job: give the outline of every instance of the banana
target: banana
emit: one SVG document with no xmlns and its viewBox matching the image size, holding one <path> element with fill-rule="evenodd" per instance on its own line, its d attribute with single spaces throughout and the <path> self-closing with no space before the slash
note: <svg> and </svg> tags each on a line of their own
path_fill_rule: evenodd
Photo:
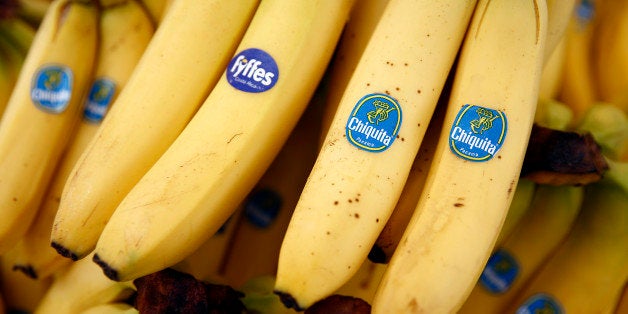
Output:
<svg viewBox="0 0 628 314">
<path fill-rule="evenodd" d="M 17 0 L 18 10 L 19 16 L 27 21 L 31 24 L 36 26 L 40 25 L 51 5 L 52 0 Z"/>
<path fill-rule="evenodd" d="M 544 56 L 545 63 L 547 63 L 553 54 L 555 50 L 563 40 L 565 32 L 572 17 L 577 1 L 582 1 L 583 0 L 546 0 L 548 16 L 547 32 Z"/>
<path fill-rule="evenodd" d="M 12 253 L 8 252 L 0 256 L 0 293 L 3 297 L 6 309 L 8 313 L 31 313 L 37 306 L 52 283 L 53 278 L 44 278 L 39 280 L 35 280 L 13 270 L 13 258 Z"/>
<path fill-rule="evenodd" d="M 131 305 L 126 303 L 104 303 L 106 304 L 101 304 L 93 306 L 84 310 L 79 313 L 81 314 L 136 314 L 140 312 Z"/>
<path fill-rule="evenodd" d="M 82 258 L 92 251 L 104 226 L 118 204 L 175 139 L 194 114 L 222 73 L 250 21 L 259 0 L 188 0 L 174 2 L 167 16 L 156 31 L 123 90 L 73 169 L 64 188 L 51 233 L 51 244 L 61 255 L 76 260 Z"/>
<path fill-rule="evenodd" d="M 359 5 L 353 7 L 340 39 L 334 56 L 330 64 L 329 85 L 329 89 L 322 122 L 320 141 L 322 143 L 336 111 L 339 102 L 361 56 L 389 0 L 362 0 Z"/>
<path fill-rule="evenodd" d="M 533 122 L 542 67 L 547 24 L 547 9 L 544 1 L 480 0 L 477 6 L 460 55 L 442 131 L 421 197 L 397 249 L 392 257 L 373 301 L 373 313 L 454 313 L 462 304 L 474 286 L 492 250 L 515 190 Z"/>
<path fill-rule="evenodd" d="M 16 82 L 23 58 L 17 54 L 12 54 L 17 51 L 7 42 L 0 38 L 0 117 L 1 117 L 5 109 Z M 19 57 L 16 61 L 12 60 L 12 56 Z"/>
<path fill-rule="evenodd" d="M 457 53 L 476 1 L 400 1 L 392 0 L 387 5 L 367 45 L 345 90 L 316 161 L 294 211 L 280 250 L 275 290 L 289 308 L 304 309 L 334 292 L 356 272 L 365 259 L 395 206 L 436 106 L 437 101 Z"/>
<path fill-rule="evenodd" d="M 458 313 L 502 313 L 536 270 L 540 268 L 567 236 L 579 212 L 583 197 L 583 187 L 539 185 L 534 194 L 534 198 L 530 209 L 507 240 L 494 251 L 487 263 L 477 284 Z"/>
<path fill-rule="evenodd" d="M 428 171 L 430 166 L 441 129 L 448 95 L 450 88 L 451 73 L 440 97 L 419 149 L 410 168 L 410 172 L 395 206 L 391 214 L 372 247 L 368 255 L 368 259 L 373 262 L 387 264 L 395 250 L 411 216 L 417 204 L 420 193 L 424 186 Z"/>
<path fill-rule="evenodd" d="M 122 201 L 103 230 L 96 246 L 94 260 L 101 266 L 108 277 L 117 280 L 129 280 L 174 264 L 197 248 L 218 229 L 264 173 L 286 140 L 312 95 L 330 59 L 353 1 L 328 0 L 315 2 L 307 0 L 291 1 L 268 0 L 261 3 L 252 21 L 224 75 L 178 138 Z M 172 17 L 172 10 L 165 16 Z M 176 8 L 176 1 L 171 10 Z"/>
<path fill-rule="evenodd" d="M 369 260 L 365 260 L 356 273 L 344 284 L 340 288 L 333 293 L 335 294 L 355 297 L 361 299 L 370 304 L 372 301 L 378 287 L 380 281 L 385 271 L 387 265 L 382 263 L 375 263 Z"/>
<path fill-rule="evenodd" d="M 619 161 L 628 162 L 628 114 L 613 104 L 598 102 L 591 106 L 575 129 L 581 132 L 587 132 L 591 133 L 595 140 L 600 146 L 604 155 L 611 159 Z"/>
<path fill-rule="evenodd" d="M 616 314 L 628 313 L 628 280 L 624 285 L 622 294 L 616 305 L 615 310 L 613 313 Z"/>
<path fill-rule="evenodd" d="M 585 193 L 580 213 L 568 237 L 536 273 L 507 310 L 506 313 L 532 313 L 536 309 L 543 309 L 553 310 L 552 313 L 612 313 L 628 276 L 628 212 L 625 207 L 628 202 L 628 163 L 616 163 L 611 165 L 603 180 L 585 186 Z"/>
<path fill-rule="evenodd" d="M 511 234 L 526 214 L 530 208 L 536 188 L 536 184 L 531 180 L 520 177 L 507 213 L 495 243 L 496 246 L 504 242 Z"/>
<path fill-rule="evenodd" d="M 598 98 L 594 81 L 594 75 L 591 60 L 592 56 L 591 51 L 594 22 L 597 16 L 596 6 L 598 1 L 592 0 L 578 0 L 573 14 L 569 21 L 565 34 L 565 41 L 566 49 L 562 75 L 563 79 L 558 97 L 560 101 L 571 107 L 574 113 L 574 119 L 572 124 L 577 124 L 588 109 Z"/>
<path fill-rule="evenodd" d="M 598 21 L 594 28 L 591 49 L 593 79 L 597 91 L 599 100 L 614 104 L 628 114 L 628 2 L 624 1 L 610 0 L 608 1 L 603 1 Z"/>
<path fill-rule="evenodd" d="M 54 280 L 43 296 L 33 312 L 35 314 L 77 313 L 99 304 L 122 302 L 127 300 L 136 292 L 135 287 L 132 282 L 119 282 L 113 281 L 104 276 L 98 266 L 91 262 L 91 259 L 86 258 L 72 263 L 65 269 L 54 277 Z"/>
<path fill-rule="evenodd" d="M 34 217 L 47 185 L 73 128 L 80 116 L 81 100 L 88 87 L 96 54 L 98 30 L 98 9 L 90 2 L 58 0 L 53 2 L 33 41 L 0 124 L 0 172 L 3 176 L 0 180 L 0 206 L 3 210 L 3 218 L 0 222 L 0 254 L 7 251 L 25 233 Z"/>
<path fill-rule="evenodd" d="M 560 94 L 564 78 L 563 76 L 564 72 L 566 48 L 566 36 L 563 36 L 561 40 L 557 45 L 545 63 L 543 68 L 540 85 L 539 96 L 539 101 L 549 101 L 558 99 Z"/>
<path fill-rule="evenodd" d="M 163 19 L 169 7 L 174 0 L 141 0 L 146 9 L 150 14 L 155 24 L 159 25 Z"/>
<path fill-rule="evenodd" d="M 12 17 L 4 18 L 0 19 L 0 35 L 13 44 L 22 54 L 26 55 L 28 52 L 35 36 L 37 29 L 19 17 L 14 16 Z"/>
<path fill-rule="evenodd" d="M 55 173 L 33 223 L 26 233 L 13 249 L 16 257 L 14 267 L 36 278 L 43 278 L 53 273 L 61 266 L 71 261 L 58 254 L 50 245 L 50 234 L 64 186 L 75 164 L 95 134 L 107 112 L 108 107 L 113 103 L 127 82 L 153 35 L 154 29 L 151 19 L 136 0 L 125 0 L 112 6 L 102 6 L 100 22 L 100 37 L 98 57 L 90 91 L 84 101 L 82 118 L 75 130 L 71 141 Z"/>
<path fill-rule="evenodd" d="M 226 283 L 234 287 L 240 287 L 250 279 L 266 275 L 275 276 L 280 246 L 294 208 L 318 152 L 318 139 L 320 135 L 321 120 L 325 96 L 327 91 L 328 77 L 324 77 L 302 116 L 272 163 L 249 194 L 242 205 L 241 210 L 243 214 L 237 225 L 234 236 L 224 263 L 223 271 Z"/>
</svg>

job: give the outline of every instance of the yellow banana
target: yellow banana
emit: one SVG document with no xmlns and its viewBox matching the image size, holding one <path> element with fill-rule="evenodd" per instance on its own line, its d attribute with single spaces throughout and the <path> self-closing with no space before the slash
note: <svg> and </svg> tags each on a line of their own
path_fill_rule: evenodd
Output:
<svg viewBox="0 0 628 314">
<path fill-rule="evenodd" d="M 602 5 L 598 20 L 594 28 L 593 32 L 591 60 L 592 65 L 593 79 L 598 95 L 599 100 L 614 104 L 628 114 L 628 2 L 619 0 L 608 0 L 602 1 Z"/>
<path fill-rule="evenodd" d="M 552 254 L 568 234 L 579 212 L 583 196 L 583 187 L 539 185 L 536 189 L 531 207 L 510 236 L 497 249 L 490 257 L 477 284 L 458 313 L 502 313 L 533 274 Z"/>
<path fill-rule="evenodd" d="M 334 292 L 356 272 L 365 259 L 396 204 L 435 108 L 440 94 L 459 48 L 476 1 L 403 1 L 391 0 L 387 5 L 367 45 L 345 90 L 316 161 L 294 211 L 280 250 L 275 290 L 282 298 L 287 307 L 304 309 Z"/>
<path fill-rule="evenodd" d="M 579 0 L 576 4 L 574 12 L 565 31 L 565 41 L 566 49 L 562 75 L 563 79 L 558 99 L 567 105 L 571 107 L 574 113 L 574 119 L 571 124 L 577 124 L 588 109 L 597 98 L 597 94 L 595 90 L 593 69 L 591 62 L 591 44 L 593 33 L 594 20 L 597 15 L 596 7 L 598 0 Z"/>
<path fill-rule="evenodd" d="M 507 310 L 506 313 L 532 313 L 536 310 L 547 309 L 554 313 L 612 313 L 628 276 L 628 212 L 625 207 L 628 202 L 628 164 L 611 163 L 604 179 L 586 186 L 581 210 L 571 232 L 561 245 L 536 273 Z"/>
<path fill-rule="evenodd" d="M 622 294 L 616 305 L 615 309 L 614 314 L 619 314 L 628 313 L 628 280 L 624 285 Z"/>
<path fill-rule="evenodd" d="M 474 286 L 491 252 L 504 220 L 516 187 L 534 117 L 542 66 L 547 26 L 547 12 L 545 2 L 532 0 L 479 0 L 460 55 L 443 127 L 426 183 L 416 209 L 383 277 L 373 302 L 373 313 L 454 313 L 462 304 Z"/>
<path fill-rule="evenodd" d="M 226 283 L 235 287 L 240 287 L 250 279 L 266 275 L 275 276 L 280 246 L 294 208 L 318 152 L 318 140 L 320 136 L 320 126 L 327 81 L 322 83 L 320 88 L 315 93 L 306 110 L 272 163 L 242 204 L 242 216 L 237 225 L 234 237 L 224 263 L 224 275 Z"/>
<path fill-rule="evenodd" d="M 103 230 L 96 247 L 94 259 L 111 279 L 124 281 L 150 273 L 174 264 L 197 248 L 219 228 L 260 178 L 280 149 L 309 101 L 330 59 L 353 1 L 324 0 L 320 1 L 301 0 L 297 1 L 265 0 L 259 6 L 252 21 L 224 75 L 178 138 L 122 201 Z M 173 10 L 165 16 L 171 18 Z M 175 9 L 178 2 L 170 10 Z"/>
<path fill-rule="evenodd" d="M 546 42 L 544 50 L 544 63 L 548 62 L 557 47 L 563 39 L 565 32 L 573 13 L 577 1 L 582 1 L 580 0 L 546 0 L 548 18 Z"/>
<path fill-rule="evenodd" d="M 324 140 L 327 132 L 342 96 L 354 70 L 386 6 L 390 0 L 362 0 L 359 4 L 353 7 L 348 20 L 338 44 L 335 54 L 330 64 L 329 85 L 329 89 L 324 112 L 322 119 L 322 130 L 320 139 L 321 145 Z"/>
<path fill-rule="evenodd" d="M 132 282 L 119 282 L 113 281 L 104 276 L 100 268 L 96 265 L 88 258 L 75 262 L 54 277 L 54 280 L 45 293 L 33 312 L 35 314 L 77 313 L 99 304 L 118 302 L 128 300 L 135 292 L 135 288 Z"/>
<path fill-rule="evenodd" d="M 35 36 L 37 29 L 22 19 L 18 17 L 10 17 L 6 18 L 0 19 L 0 34 L 13 44 L 17 48 L 19 49 L 22 54 L 26 55 L 28 52 Z"/>
<path fill-rule="evenodd" d="M 17 0 L 18 9 L 17 11 L 19 16 L 33 25 L 39 25 L 45 17 L 51 5 L 52 1 L 50 0 Z"/>
<path fill-rule="evenodd" d="M 378 287 L 380 281 L 386 269 L 386 264 L 379 263 L 375 263 L 369 260 L 365 260 L 356 273 L 344 284 L 340 288 L 334 292 L 334 294 L 351 296 L 359 298 L 370 304 L 372 301 Z"/>
<path fill-rule="evenodd" d="M 101 304 L 90 307 L 80 312 L 80 314 L 136 314 L 140 312 L 131 305 L 126 303 L 104 303 L 106 304 Z"/>
<path fill-rule="evenodd" d="M 123 90 L 73 169 L 64 188 L 51 235 L 51 245 L 62 255 L 75 260 L 83 257 L 93 250 L 100 233 L 114 210 L 122 199 L 174 140 L 189 121 L 220 76 L 242 36 L 259 1 L 255 0 L 186 0 L 173 3 L 167 16 L 156 31 Z"/>
<path fill-rule="evenodd" d="M 109 7 L 102 7 L 100 22 L 100 37 L 98 57 L 90 91 L 85 99 L 82 119 L 76 127 L 71 141 L 56 171 L 33 223 L 27 232 L 14 248 L 15 267 L 36 278 L 46 277 L 71 260 L 61 257 L 50 245 L 50 234 L 63 189 L 70 172 L 96 132 L 109 107 L 115 100 L 123 88 L 153 35 L 154 29 L 152 22 L 142 6 L 135 0 L 126 0 Z"/>
<path fill-rule="evenodd" d="M 564 78 L 563 76 L 564 72 L 566 48 L 566 43 L 567 41 L 565 35 L 563 37 L 544 64 L 540 83 L 539 98 L 540 101 L 558 100 L 562 86 Z"/>
<path fill-rule="evenodd" d="M 581 132 L 589 132 L 600 146 L 604 155 L 609 158 L 619 161 L 628 162 L 628 114 L 612 104 L 599 102 L 592 105 L 575 129 Z"/>
<path fill-rule="evenodd" d="M 2 294 L 7 312 L 26 313 L 32 313 L 37 306 L 52 283 L 53 277 L 36 280 L 33 279 L 13 270 L 13 258 L 11 253 L 9 252 L 0 256 L 0 294 Z"/>
<path fill-rule="evenodd" d="M 34 217 L 47 185 L 51 178 L 54 169 L 67 142 L 73 127 L 80 117 L 81 100 L 88 87 L 96 54 L 98 22 L 98 9 L 90 2 L 58 0 L 53 2 L 33 41 L 0 124 L 0 197 L 0 206 L 3 210 L 3 218 L 0 222 L 0 254 L 7 251 L 25 233 Z"/>
<path fill-rule="evenodd" d="M 150 14 L 155 24 L 158 25 L 160 24 L 164 17 L 164 16 L 172 2 L 176 0 L 141 0 L 146 9 Z"/>
</svg>

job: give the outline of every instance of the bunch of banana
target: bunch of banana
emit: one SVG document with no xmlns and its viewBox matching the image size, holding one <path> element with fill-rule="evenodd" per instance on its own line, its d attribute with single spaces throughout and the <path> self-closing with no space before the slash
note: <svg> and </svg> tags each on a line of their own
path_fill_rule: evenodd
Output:
<svg viewBox="0 0 628 314">
<path fill-rule="evenodd" d="M 391 0 L 387 5 L 364 50 L 340 101 L 316 161 L 295 208 L 280 250 L 275 289 L 289 308 L 304 309 L 329 295 L 339 288 L 359 269 L 396 204 L 435 108 L 437 101 L 460 45 L 476 1 L 403 1 Z"/>
<path fill-rule="evenodd" d="M 123 90 L 118 96 L 114 104 L 91 141 L 75 165 L 64 187 L 51 235 L 51 244 L 61 255 L 76 260 L 84 257 L 92 251 L 105 225 L 118 204 L 181 132 L 220 77 L 251 19 L 259 0 L 188 0 L 173 2 L 156 31 Z"/>
<path fill-rule="evenodd" d="M 0 180 L 0 206 L 3 210 L 3 218 L 0 222 L 0 254 L 10 249 L 27 230 L 35 215 L 54 170 L 69 139 L 74 126 L 80 118 L 83 97 L 88 89 L 96 56 L 98 37 L 98 8 L 94 3 L 76 0 L 57 0 L 52 3 L 33 40 L 0 123 L 0 172 L 3 176 Z"/>
<path fill-rule="evenodd" d="M 99 49 L 90 91 L 84 99 L 82 118 L 75 127 L 71 141 L 53 176 L 37 215 L 29 229 L 13 249 L 15 258 L 15 268 L 35 278 L 42 278 L 51 274 L 62 265 L 71 261 L 63 257 L 50 247 L 50 234 L 63 189 L 73 167 L 98 129 L 109 108 L 126 85 L 127 81 L 153 35 L 154 29 L 151 18 L 137 0 L 119 0 L 115 2 L 101 0 Z"/>
</svg>

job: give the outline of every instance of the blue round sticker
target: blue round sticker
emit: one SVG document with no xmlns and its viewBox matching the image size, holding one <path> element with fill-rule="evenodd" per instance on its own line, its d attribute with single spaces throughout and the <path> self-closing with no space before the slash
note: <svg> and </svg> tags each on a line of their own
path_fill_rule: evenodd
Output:
<svg viewBox="0 0 628 314">
<path fill-rule="evenodd" d="M 247 217 L 249 222 L 258 227 L 263 228 L 269 227 L 278 215 L 282 205 L 282 198 L 276 191 L 269 189 L 259 189 L 251 194 L 248 198 L 244 206 L 244 216 Z"/>
<path fill-rule="evenodd" d="M 264 92 L 272 88 L 276 83 L 279 76 L 279 72 L 277 64 L 273 58 L 263 50 L 255 48 L 249 48 L 238 53 L 230 62 L 227 68 L 226 77 L 229 83 L 236 89 L 246 92 L 255 93 Z"/>
<path fill-rule="evenodd" d="M 451 128 L 449 136 L 449 145 L 452 152 L 461 158 L 472 161 L 486 161 L 491 159 L 502 146 L 506 137 L 507 129 L 507 122 L 505 114 L 500 111 L 478 106 L 465 104 L 458 113 Z"/>
<path fill-rule="evenodd" d="M 538 313 L 555 314 L 564 314 L 565 312 L 560 304 L 556 299 L 549 295 L 544 293 L 539 293 L 532 296 L 526 301 L 516 310 L 515 314 L 534 314 Z"/>
<path fill-rule="evenodd" d="M 345 130 L 348 141 L 355 146 L 361 149 L 372 152 L 380 152 L 384 151 L 390 147 L 394 141 L 401 125 L 402 116 L 400 107 L 397 101 L 387 94 L 374 93 L 362 97 L 356 104 L 346 124 Z"/>
<path fill-rule="evenodd" d="M 113 99 L 116 85 L 113 81 L 107 78 L 99 78 L 93 82 L 84 110 L 84 118 L 89 121 L 97 123 L 101 122 L 105 115 Z"/>
<path fill-rule="evenodd" d="M 519 265 L 512 255 L 502 249 L 497 249 L 488 260 L 486 265 L 480 277 L 480 283 L 485 289 L 492 293 L 505 293 L 511 286 L 518 274 L 520 269 Z"/>
<path fill-rule="evenodd" d="M 43 110 L 54 113 L 62 113 L 67 107 L 71 98 L 72 93 L 73 77 L 71 69 L 67 67 L 59 65 L 47 65 L 40 68 L 34 75 L 31 88 L 31 98 L 33 102 Z"/>
</svg>

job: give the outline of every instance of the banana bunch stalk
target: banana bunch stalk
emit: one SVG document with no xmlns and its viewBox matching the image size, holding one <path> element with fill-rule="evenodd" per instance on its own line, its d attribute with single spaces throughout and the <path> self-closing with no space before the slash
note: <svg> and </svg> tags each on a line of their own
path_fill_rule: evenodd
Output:
<svg viewBox="0 0 628 314">
<path fill-rule="evenodd" d="M 34 218 L 49 181 L 65 147 L 69 141 L 74 126 L 80 118 L 83 97 L 88 89 L 96 56 L 98 36 L 98 7 L 90 1 L 58 0 L 53 2 L 34 38 L 0 124 L 0 206 L 3 210 L 3 218 L 0 222 L 0 254 L 10 249 L 27 230 Z"/>
<path fill-rule="evenodd" d="M 547 27 L 547 9 L 544 1 L 526 0 L 518 1 L 479 1 L 463 45 L 457 67 L 443 127 L 424 189 L 411 219 L 387 268 L 373 302 L 373 313 L 447 313 L 457 311 L 473 288 L 493 248 L 516 188 L 533 122 L 544 55 Z"/>
</svg>

